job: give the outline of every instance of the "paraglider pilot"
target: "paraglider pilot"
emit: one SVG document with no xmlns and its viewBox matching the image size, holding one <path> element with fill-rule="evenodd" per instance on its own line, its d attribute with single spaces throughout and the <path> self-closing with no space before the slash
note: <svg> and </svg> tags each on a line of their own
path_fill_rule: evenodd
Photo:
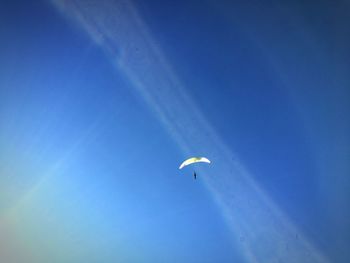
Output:
<svg viewBox="0 0 350 263">
<path fill-rule="evenodd" d="M 180 169 L 181 169 L 186 166 L 189 165 L 193 164 L 194 163 L 202 162 L 206 163 L 210 163 L 212 162 L 205 157 L 193 157 L 191 158 L 190 158 L 186 160 L 182 163 L 181 164 L 179 168 Z M 197 175 L 195 171 L 194 170 L 193 177 L 194 175 L 194 179 L 196 179 Z"/>
</svg>

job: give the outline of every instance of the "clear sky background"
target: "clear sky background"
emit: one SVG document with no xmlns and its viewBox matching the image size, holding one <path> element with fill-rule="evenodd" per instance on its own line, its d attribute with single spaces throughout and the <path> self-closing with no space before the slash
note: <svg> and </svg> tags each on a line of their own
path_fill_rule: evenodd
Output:
<svg viewBox="0 0 350 263">
<path fill-rule="evenodd" d="M 349 262 L 350 226 L 350 17 L 350 4 L 346 1 L 145 1 L 91 1 L 77 0 L 29 1 L 0 1 L 0 261 L 8 263 L 43 262 Z M 177 170 L 184 158 L 202 154 L 212 160 L 212 165 L 204 164 Z M 193 168 L 199 173 L 196 181 L 192 178 Z"/>
</svg>

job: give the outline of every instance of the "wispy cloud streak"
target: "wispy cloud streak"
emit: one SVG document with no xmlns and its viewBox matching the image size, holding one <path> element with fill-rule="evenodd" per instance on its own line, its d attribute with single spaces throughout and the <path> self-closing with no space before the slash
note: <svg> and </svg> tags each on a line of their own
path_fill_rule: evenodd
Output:
<svg viewBox="0 0 350 263">
<path fill-rule="evenodd" d="M 93 1 L 79 0 L 73 1 L 57 0 L 53 3 L 73 21 L 77 21 L 101 48 L 108 51 L 118 70 L 122 71 L 156 114 L 174 139 L 185 153 L 206 153 L 213 162 L 210 172 L 211 176 L 204 176 L 206 185 L 213 195 L 217 203 L 222 209 L 236 243 L 248 262 L 329 262 L 326 258 L 316 249 L 253 180 L 246 168 L 242 166 L 234 154 L 218 136 L 203 114 L 186 92 L 183 85 L 161 51 L 151 34 L 132 4 L 128 1 Z"/>
</svg>

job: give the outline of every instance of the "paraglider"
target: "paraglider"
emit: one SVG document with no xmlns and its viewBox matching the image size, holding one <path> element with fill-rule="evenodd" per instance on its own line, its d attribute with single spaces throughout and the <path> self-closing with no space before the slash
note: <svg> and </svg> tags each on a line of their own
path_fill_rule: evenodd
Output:
<svg viewBox="0 0 350 263">
<path fill-rule="evenodd" d="M 181 169 L 185 167 L 186 166 L 190 165 L 194 163 L 200 162 L 209 163 L 210 165 L 211 161 L 205 157 L 193 157 L 191 158 L 190 158 L 186 160 L 182 163 L 181 164 L 179 167 L 179 169 Z M 194 174 L 193 175 L 195 180 L 197 177 L 197 175 L 195 171 L 194 170 Z"/>
</svg>

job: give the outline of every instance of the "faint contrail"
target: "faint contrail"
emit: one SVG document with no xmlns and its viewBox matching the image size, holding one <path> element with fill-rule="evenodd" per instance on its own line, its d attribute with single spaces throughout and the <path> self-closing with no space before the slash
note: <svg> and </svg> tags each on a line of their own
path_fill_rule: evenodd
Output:
<svg viewBox="0 0 350 263">
<path fill-rule="evenodd" d="M 328 262 L 324 255 L 318 251 L 282 212 L 254 181 L 247 170 L 243 167 L 229 148 L 221 140 L 208 122 L 203 114 L 187 94 L 178 78 L 133 6 L 129 1 L 65 0 L 53 0 L 54 4 L 65 14 L 74 21 L 78 22 L 101 47 L 109 52 L 117 68 L 123 72 L 148 103 L 150 107 L 160 118 L 165 127 L 185 153 L 210 153 L 209 157 L 213 162 L 211 173 L 216 176 L 203 176 L 207 186 L 224 212 L 225 217 L 237 243 L 248 262 Z"/>
</svg>

